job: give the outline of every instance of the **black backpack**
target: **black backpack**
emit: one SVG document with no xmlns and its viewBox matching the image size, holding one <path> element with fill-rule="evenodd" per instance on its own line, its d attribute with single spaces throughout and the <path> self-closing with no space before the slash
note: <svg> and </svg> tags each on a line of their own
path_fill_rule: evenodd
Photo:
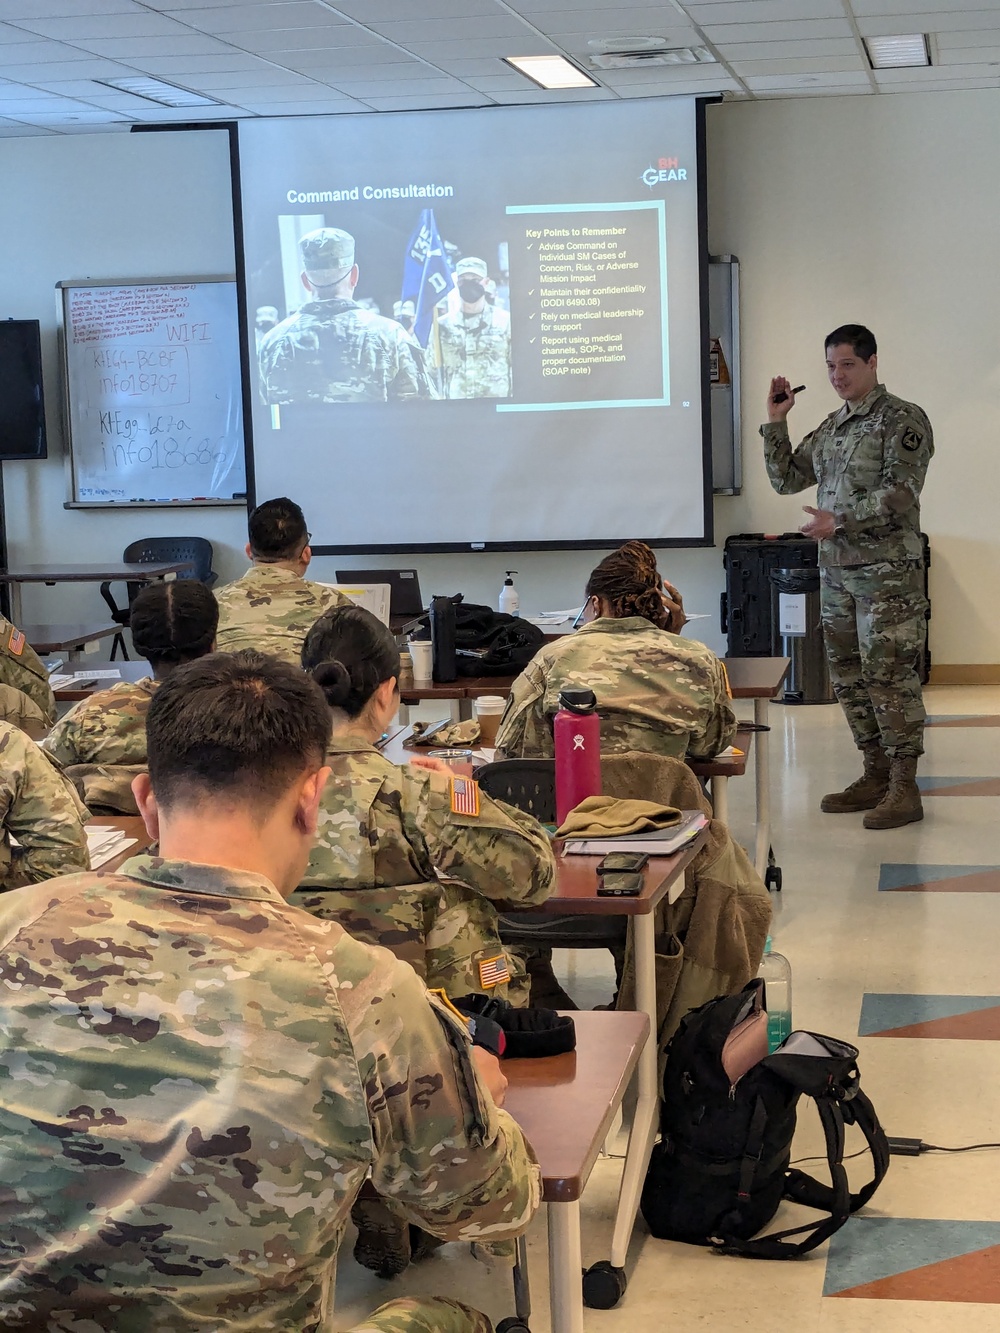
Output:
<svg viewBox="0 0 1000 1333">
<path fill-rule="evenodd" d="M 544 642 L 544 631 L 529 621 L 494 611 L 487 606 L 455 600 L 457 667 L 459 676 L 516 675 L 527 666 Z"/>
<path fill-rule="evenodd" d="M 660 1142 L 654 1147 L 641 1199 L 642 1212 L 653 1236 L 714 1247 L 718 1252 L 762 1259 L 792 1259 L 815 1249 L 870 1200 L 888 1169 L 889 1147 L 872 1105 L 860 1087 L 856 1048 L 837 1039 L 801 1031 L 793 1032 L 773 1054 L 757 1060 L 754 1051 L 766 1037 L 763 981 L 753 980 L 737 995 L 718 998 L 687 1014 L 669 1045 L 663 1084 Z M 803 1093 L 815 1099 L 821 1117 L 832 1184 L 826 1185 L 790 1165 L 797 1102 Z M 872 1180 L 856 1194 L 851 1194 L 843 1161 L 845 1124 L 857 1124 L 867 1141 L 875 1166 Z M 751 1239 L 771 1220 L 784 1198 L 829 1214 L 817 1222 Z M 751 1066 L 734 1081 L 722 1066 L 728 1038 L 727 1065 L 735 1063 Z"/>
</svg>

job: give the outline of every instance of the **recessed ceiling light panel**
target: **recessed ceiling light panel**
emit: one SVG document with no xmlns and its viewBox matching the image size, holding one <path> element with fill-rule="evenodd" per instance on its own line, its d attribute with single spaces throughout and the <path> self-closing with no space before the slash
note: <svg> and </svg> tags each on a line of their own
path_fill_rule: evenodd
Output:
<svg viewBox="0 0 1000 1333">
<path fill-rule="evenodd" d="M 597 87 L 596 81 L 563 56 L 554 54 L 519 57 L 504 57 L 505 62 L 512 66 L 545 90 Z"/>
<path fill-rule="evenodd" d="M 928 40 L 925 34 L 868 37 L 864 40 L 870 64 L 875 69 L 899 68 L 929 66 L 931 64 Z"/>
<path fill-rule="evenodd" d="M 223 105 L 218 100 L 171 84 L 154 78 L 142 76 L 95 81 L 115 90 L 127 92 L 159 104 L 175 108 Z"/>
</svg>

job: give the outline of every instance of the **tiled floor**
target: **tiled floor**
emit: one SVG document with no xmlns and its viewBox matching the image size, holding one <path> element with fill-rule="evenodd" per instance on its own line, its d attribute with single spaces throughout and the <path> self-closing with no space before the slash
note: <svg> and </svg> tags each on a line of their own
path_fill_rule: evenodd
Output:
<svg viewBox="0 0 1000 1333">
<path fill-rule="evenodd" d="M 857 763 L 839 707 L 771 708 L 776 852 L 784 873 L 784 892 L 775 897 L 774 941 L 794 966 L 794 1023 L 858 1043 L 863 1081 L 888 1133 L 948 1146 L 1000 1140 L 1000 867 L 1000 758 L 995 729 L 1000 713 L 1000 687 L 928 689 L 927 706 L 938 722 L 964 714 L 964 725 L 929 727 L 922 776 L 944 776 L 960 790 L 944 800 L 925 790 L 925 820 L 901 830 L 865 832 L 859 815 L 829 816 L 818 813 L 819 797 L 856 776 Z M 935 1333 L 960 1323 L 964 1333 L 996 1333 L 1000 1324 L 1000 1150 L 894 1159 L 887 1179 L 868 1209 L 814 1256 L 796 1263 L 753 1263 L 651 1239 L 639 1224 L 630 1253 L 630 1287 L 617 1310 L 586 1312 L 586 1327 L 600 1333 L 754 1329 L 762 1333 Z M 338 1325 L 345 1328 L 384 1299 L 411 1291 L 460 1295 L 499 1320 L 514 1311 L 506 1273 L 490 1274 L 454 1244 L 387 1284 L 354 1265 L 349 1234 L 339 1268 Z M 607 1257 L 620 1162 L 599 1161 L 584 1200 L 584 1262 Z M 602 955 L 582 951 L 559 959 L 566 984 L 584 1006 L 609 999 L 612 978 Z M 534 1333 L 549 1331 L 544 1217 L 538 1217 L 529 1236 Z M 731 815 L 736 835 L 749 842 L 752 830 L 752 778 L 731 783 Z M 804 1106 L 795 1151 L 809 1156 L 822 1148 L 817 1117 Z M 849 1164 L 856 1183 L 862 1183 L 865 1157 Z"/>
</svg>

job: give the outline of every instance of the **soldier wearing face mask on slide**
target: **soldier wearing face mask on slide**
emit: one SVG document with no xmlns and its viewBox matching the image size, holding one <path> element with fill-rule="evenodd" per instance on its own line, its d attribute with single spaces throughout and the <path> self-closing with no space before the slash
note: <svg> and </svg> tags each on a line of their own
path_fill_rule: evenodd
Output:
<svg viewBox="0 0 1000 1333">
<path fill-rule="evenodd" d="M 444 316 L 438 324 L 444 376 L 445 396 L 449 398 L 499 398 L 511 396 L 510 347 L 510 318 L 508 313 L 487 301 L 488 269 L 485 260 L 468 256 L 456 264 L 455 275 L 461 306 L 457 313 Z"/>
</svg>

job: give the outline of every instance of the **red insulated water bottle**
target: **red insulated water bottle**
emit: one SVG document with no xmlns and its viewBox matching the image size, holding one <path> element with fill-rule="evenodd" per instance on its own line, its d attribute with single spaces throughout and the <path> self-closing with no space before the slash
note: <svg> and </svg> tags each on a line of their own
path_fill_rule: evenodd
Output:
<svg viewBox="0 0 1000 1333">
<path fill-rule="evenodd" d="M 560 710 L 554 720 L 556 807 L 557 824 L 561 825 L 571 810 L 588 797 L 601 794 L 600 745 L 600 720 L 596 710 L 596 697 L 592 691 L 585 689 L 565 689 L 559 693 Z"/>
</svg>

